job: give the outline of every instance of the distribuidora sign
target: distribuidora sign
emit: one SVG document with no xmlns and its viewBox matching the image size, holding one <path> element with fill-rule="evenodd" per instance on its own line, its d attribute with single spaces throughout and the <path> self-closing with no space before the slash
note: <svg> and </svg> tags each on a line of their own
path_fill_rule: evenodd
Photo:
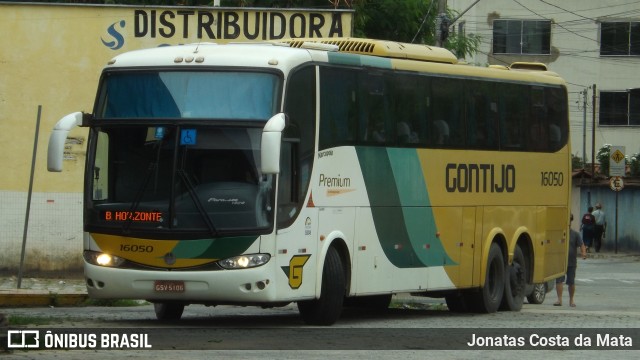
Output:
<svg viewBox="0 0 640 360">
<path fill-rule="evenodd" d="M 293 10 L 289 11 L 273 10 L 152 10 L 135 9 L 133 13 L 133 37 L 138 38 L 190 39 L 194 37 L 201 40 L 223 41 L 252 40 L 274 40 L 286 38 L 321 37 L 339 37 L 351 33 L 348 13 L 334 13 Z M 109 31 L 116 40 L 124 41 L 124 37 L 120 36 L 117 27 L 124 31 L 127 24 L 124 19 L 109 26 Z M 121 45 L 119 41 L 104 43 L 112 45 L 114 49 Z"/>
</svg>

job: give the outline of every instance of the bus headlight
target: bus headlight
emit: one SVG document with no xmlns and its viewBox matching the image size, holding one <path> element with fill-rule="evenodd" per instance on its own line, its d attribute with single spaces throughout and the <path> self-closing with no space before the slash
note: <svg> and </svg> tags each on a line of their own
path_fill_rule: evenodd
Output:
<svg viewBox="0 0 640 360">
<path fill-rule="evenodd" d="M 221 260 L 218 262 L 220 266 L 226 269 L 240 269 L 256 267 L 261 266 L 267 263 L 270 259 L 270 255 L 266 254 L 248 254 Z"/>
<path fill-rule="evenodd" d="M 125 259 L 117 256 L 99 252 L 89 251 L 85 251 L 83 255 L 84 259 L 89 263 L 95 265 L 109 267 L 118 267 L 124 263 Z"/>
</svg>

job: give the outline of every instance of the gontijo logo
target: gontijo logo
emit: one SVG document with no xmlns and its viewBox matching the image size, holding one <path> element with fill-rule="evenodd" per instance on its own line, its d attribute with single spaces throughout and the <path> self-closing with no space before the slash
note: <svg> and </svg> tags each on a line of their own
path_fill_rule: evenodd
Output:
<svg viewBox="0 0 640 360">
<path fill-rule="evenodd" d="M 108 27 L 107 32 L 113 40 L 108 41 L 103 38 L 101 38 L 102 43 L 107 47 L 113 50 L 117 50 L 121 48 L 124 44 L 125 40 L 122 34 L 116 29 L 116 24 L 123 30 L 126 24 L 125 20 L 121 20 L 118 22 L 114 23 Z"/>
</svg>

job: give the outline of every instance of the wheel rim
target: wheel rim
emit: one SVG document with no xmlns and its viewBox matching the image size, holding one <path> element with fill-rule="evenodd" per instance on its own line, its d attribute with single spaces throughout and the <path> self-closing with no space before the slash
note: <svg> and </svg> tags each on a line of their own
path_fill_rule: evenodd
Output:
<svg viewBox="0 0 640 360">
<path fill-rule="evenodd" d="M 545 293 L 544 285 L 542 284 L 535 284 L 534 287 L 534 294 L 535 298 L 539 301 L 541 301 L 544 299 Z"/>
</svg>

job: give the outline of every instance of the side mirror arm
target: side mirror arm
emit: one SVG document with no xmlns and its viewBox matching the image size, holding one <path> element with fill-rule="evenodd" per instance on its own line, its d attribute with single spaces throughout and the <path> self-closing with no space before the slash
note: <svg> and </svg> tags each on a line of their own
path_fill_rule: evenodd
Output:
<svg viewBox="0 0 640 360">
<path fill-rule="evenodd" d="M 47 162 L 47 169 L 51 172 L 61 172 L 64 153 L 64 147 L 69 131 L 78 126 L 88 125 L 87 124 L 91 114 L 85 114 L 81 112 L 76 112 L 67 115 L 58 121 L 54 127 L 49 139 Z"/>
</svg>

